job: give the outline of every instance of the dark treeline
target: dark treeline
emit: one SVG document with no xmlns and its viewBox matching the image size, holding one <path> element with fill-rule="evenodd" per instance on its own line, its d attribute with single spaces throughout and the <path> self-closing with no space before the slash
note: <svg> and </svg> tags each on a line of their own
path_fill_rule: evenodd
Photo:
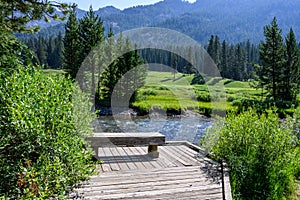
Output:
<svg viewBox="0 0 300 200">
<path fill-rule="evenodd" d="M 252 44 L 249 40 L 246 42 L 235 44 L 229 44 L 224 40 L 221 44 L 218 36 L 212 36 L 208 44 L 205 48 L 210 56 L 217 66 L 220 71 L 222 77 L 231 79 L 244 81 L 253 78 L 253 71 L 254 73 L 253 63 L 259 63 L 259 49 L 257 45 Z M 179 47 L 173 46 L 166 49 L 173 49 L 173 52 L 182 52 L 182 54 L 188 54 L 188 60 L 176 54 L 169 51 L 158 49 L 144 49 L 139 51 L 143 59 L 148 63 L 157 63 L 168 66 L 175 71 L 188 74 L 196 74 L 197 72 L 196 68 L 200 66 L 194 66 L 189 62 L 194 62 L 200 64 L 199 56 L 196 51 L 193 47 Z M 152 69 L 158 71 L 161 70 L 159 66 L 155 66 L 157 67 Z M 167 68 L 161 67 L 163 69 Z"/>
<path fill-rule="evenodd" d="M 220 71 L 222 77 L 231 79 L 244 81 L 253 78 L 253 72 L 254 70 L 253 63 L 259 63 L 259 49 L 257 45 L 252 44 L 249 40 L 246 42 L 235 44 L 228 44 L 225 40 L 221 43 L 218 36 L 211 36 L 209 43 L 206 49 L 208 53 L 214 61 Z"/>
<path fill-rule="evenodd" d="M 36 37 L 25 38 L 23 41 L 35 54 L 34 62 L 38 64 L 43 65 L 45 69 L 60 69 L 62 68 L 63 48 L 63 38 L 61 33 L 56 37 L 51 37 L 47 38 L 42 36 Z"/>
<path fill-rule="evenodd" d="M 218 67 L 221 73 L 222 77 L 237 80 L 247 80 L 253 78 L 253 63 L 259 63 L 259 55 L 258 46 L 253 44 L 248 40 L 247 42 L 236 44 L 229 44 L 224 40 L 221 44 L 218 36 L 212 36 L 207 47 L 206 46 L 207 51 Z M 55 39 L 54 37 L 46 38 L 41 36 L 28 38 L 24 40 L 27 45 L 36 55 L 35 61 L 48 69 L 61 69 L 63 61 L 63 54 L 62 56 L 63 48 L 62 35 L 60 34 Z M 178 55 L 161 49 L 141 49 L 139 52 L 144 60 L 148 63 L 159 63 L 166 66 L 170 66 L 175 71 L 187 74 L 193 74 L 198 71 L 192 66 L 190 62 Z M 181 48 L 181 51 L 188 52 L 193 55 L 192 49 L 186 48 Z M 157 67 L 152 69 L 158 71 L 162 70 Z M 178 52 L 179 47 L 171 47 L 173 48 L 177 48 L 176 52 Z"/>
<path fill-rule="evenodd" d="M 166 49 L 173 49 L 177 48 L 178 49 L 174 52 L 168 50 L 156 49 L 151 48 L 143 49 L 139 50 L 141 56 L 143 60 L 147 63 L 151 63 L 160 64 L 158 65 L 151 66 L 150 70 L 157 71 L 163 71 L 178 72 L 186 74 L 195 74 L 198 72 L 197 71 L 188 60 L 175 53 L 173 53 L 179 51 L 179 48 L 175 47 L 171 47 Z M 183 52 L 189 51 L 189 48 L 185 49 L 186 48 L 180 48 Z M 189 55 L 193 55 L 194 51 L 190 50 Z M 169 68 L 165 67 L 168 66 Z"/>
</svg>

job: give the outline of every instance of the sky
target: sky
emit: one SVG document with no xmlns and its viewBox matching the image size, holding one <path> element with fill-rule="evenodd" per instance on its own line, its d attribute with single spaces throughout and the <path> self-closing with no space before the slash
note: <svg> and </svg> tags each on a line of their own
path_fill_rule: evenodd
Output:
<svg viewBox="0 0 300 200">
<path fill-rule="evenodd" d="M 89 9 L 90 5 L 92 5 L 94 10 L 98 10 L 100 8 L 111 5 L 117 8 L 122 9 L 134 6 L 141 5 L 148 5 L 156 3 L 163 0 L 60 0 L 60 2 L 64 2 L 68 3 L 73 2 L 71 3 L 76 3 L 80 9 L 87 10 Z M 194 2 L 197 0 L 186 0 L 190 2 Z"/>
</svg>

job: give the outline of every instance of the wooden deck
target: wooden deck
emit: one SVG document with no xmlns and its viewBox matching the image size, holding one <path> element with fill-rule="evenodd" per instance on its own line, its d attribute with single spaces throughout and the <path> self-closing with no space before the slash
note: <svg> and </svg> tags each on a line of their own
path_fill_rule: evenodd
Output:
<svg viewBox="0 0 300 200">
<path fill-rule="evenodd" d="M 90 181 L 83 184 L 70 195 L 70 199 L 202 199 L 223 199 L 222 186 L 222 177 L 219 164 L 211 160 L 206 158 L 201 154 L 182 143 L 171 143 L 163 146 L 159 146 L 159 158 L 154 159 L 147 155 L 147 147 L 100 147 L 98 151 L 99 157 L 104 163 L 98 166 L 99 175 L 91 177 Z M 226 199 L 231 200 L 229 180 L 225 175 L 225 189 Z"/>
</svg>

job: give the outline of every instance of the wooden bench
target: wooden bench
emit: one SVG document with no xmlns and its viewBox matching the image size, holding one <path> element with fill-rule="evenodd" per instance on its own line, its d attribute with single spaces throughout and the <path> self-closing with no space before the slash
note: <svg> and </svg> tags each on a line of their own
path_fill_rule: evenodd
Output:
<svg viewBox="0 0 300 200">
<path fill-rule="evenodd" d="M 143 146 L 148 145 L 148 155 L 152 157 L 153 158 L 159 158 L 158 145 L 162 145 L 165 144 L 165 136 L 162 134 L 156 132 L 154 133 L 96 133 L 95 132 L 93 136 L 87 138 L 87 139 L 90 143 L 92 148 L 95 150 L 96 156 L 97 158 L 98 156 L 98 149 L 99 147 L 120 146 Z"/>
</svg>

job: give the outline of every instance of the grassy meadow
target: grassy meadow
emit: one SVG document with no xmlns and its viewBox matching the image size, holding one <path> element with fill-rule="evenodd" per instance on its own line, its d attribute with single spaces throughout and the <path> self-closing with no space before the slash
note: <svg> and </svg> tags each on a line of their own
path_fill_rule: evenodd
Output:
<svg viewBox="0 0 300 200">
<path fill-rule="evenodd" d="M 261 91 L 252 88 L 250 82 L 246 82 L 234 81 L 229 79 L 215 78 L 206 78 L 206 85 L 192 85 L 190 84 L 194 76 L 180 73 L 175 74 L 170 72 L 161 72 L 149 71 L 146 80 L 146 84 L 138 90 L 137 97 L 137 101 L 133 103 L 133 106 L 138 108 L 143 111 L 154 109 L 171 110 L 177 110 L 181 109 L 181 111 L 190 110 L 197 112 L 201 114 L 209 115 L 212 113 L 216 113 L 225 112 L 231 110 L 236 110 L 235 102 L 242 98 L 259 99 L 261 98 Z"/>
<path fill-rule="evenodd" d="M 211 78 L 207 77 L 205 80 L 206 84 L 202 85 L 197 84 L 191 85 L 194 75 L 190 74 L 175 73 L 169 72 L 164 72 L 148 71 L 147 74 L 145 85 L 137 91 L 137 96 L 136 101 L 131 105 L 141 111 L 141 113 L 147 113 L 151 110 L 158 110 L 169 111 L 172 113 L 178 113 L 178 111 L 184 112 L 188 110 L 196 112 L 207 116 L 211 116 L 217 114 L 223 114 L 229 111 L 237 111 L 244 100 L 260 100 L 265 99 L 265 92 L 259 89 L 252 87 L 253 82 L 248 82 L 236 81 L 229 79 L 224 79 L 219 77 Z M 43 72 L 49 75 L 62 74 L 67 73 L 63 70 L 54 70 L 48 69 Z M 284 110 L 285 113 L 293 113 L 294 108 L 289 108 Z M 300 102 L 300 95 L 298 98 L 298 102 Z"/>
</svg>

